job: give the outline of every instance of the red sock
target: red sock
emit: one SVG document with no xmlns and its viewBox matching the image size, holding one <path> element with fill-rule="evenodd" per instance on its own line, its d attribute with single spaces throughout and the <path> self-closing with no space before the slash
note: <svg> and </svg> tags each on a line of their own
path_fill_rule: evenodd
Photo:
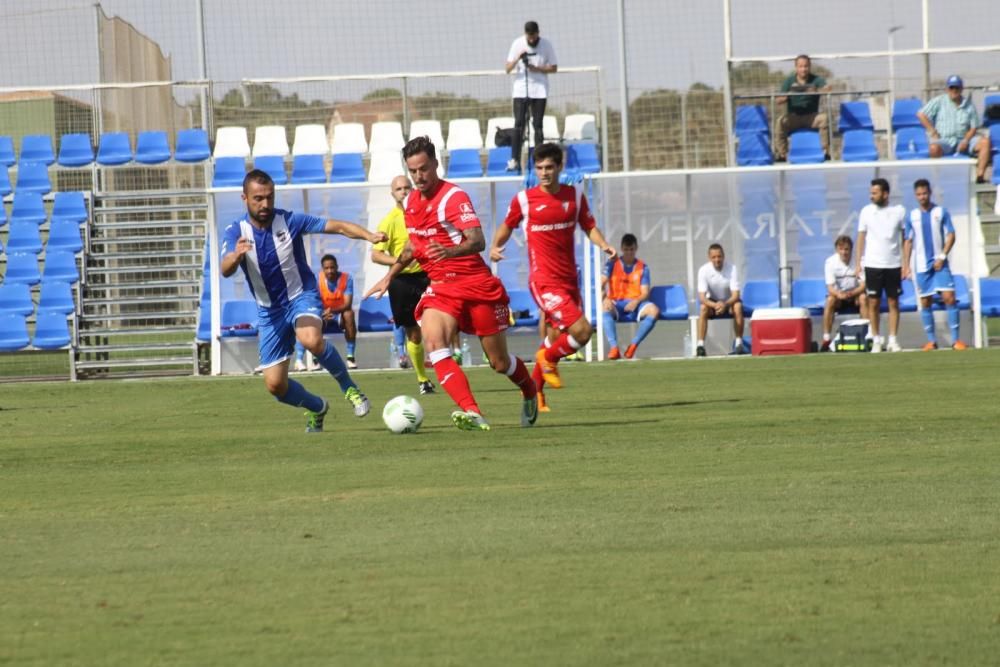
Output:
<svg viewBox="0 0 1000 667">
<path fill-rule="evenodd" d="M 440 385 L 463 411 L 471 411 L 482 414 L 473 396 L 466 376 L 459 365 L 450 355 L 433 364 Z"/>
<path fill-rule="evenodd" d="M 512 374 L 509 370 L 507 375 L 511 381 L 520 388 L 524 398 L 530 398 L 537 394 L 537 389 L 536 384 L 529 373 L 523 361 L 518 357 L 512 355 L 515 362 Z"/>
<path fill-rule="evenodd" d="M 545 359 L 551 363 L 555 363 L 560 359 L 577 351 L 571 344 L 569 334 L 563 331 L 555 341 L 550 344 L 545 350 Z"/>
<path fill-rule="evenodd" d="M 540 365 L 536 363 L 533 369 L 532 374 L 532 378 L 536 385 L 537 391 L 542 391 L 544 387 L 545 382 L 541 370 Z"/>
</svg>

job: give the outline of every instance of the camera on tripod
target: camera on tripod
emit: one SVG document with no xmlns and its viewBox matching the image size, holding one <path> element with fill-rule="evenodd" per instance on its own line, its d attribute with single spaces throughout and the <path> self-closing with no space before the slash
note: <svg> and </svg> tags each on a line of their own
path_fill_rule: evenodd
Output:
<svg viewBox="0 0 1000 667">
<path fill-rule="evenodd" d="M 521 59 L 527 67 L 529 63 L 529 57 L 534 56 L 537 54 L 533 52 L 523 52 L 521 55 Z"/>
</svg>

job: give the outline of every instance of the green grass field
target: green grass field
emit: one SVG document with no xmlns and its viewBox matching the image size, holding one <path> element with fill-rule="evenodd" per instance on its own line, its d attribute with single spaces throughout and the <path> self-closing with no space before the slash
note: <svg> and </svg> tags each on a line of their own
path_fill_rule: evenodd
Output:
<svg viewBox="0 0 1000 667">
<path fill-rule="evenodd" d="M 549 393 L 554 409 L 531 431 L 518 428 L 516 391 L 505 380 L 479 368 L 470 377 L 494 431 L 472 434 L 457 431 L 446 421 L 453 406 L 444 394 L 422 399 L 427 417 L 419 434 L 394 437 L 383 429 L 378 412 L 388 397 L 417 389 L 409 371 L 358 374 L 376 409 L 360 421 L 337 399 L 324 434 L 305 435 L 302 415 L 268 397 L 259 378 L 0 385 L 0 665 L 856 665 L 997 664 L 1000 654 L 1000 458 L 996 392 L 1000 353 L 970 351 L 565 365 L 566 389 Z M 331 379 L 311 374 L 304 384 L 334 398 Z"/>
</svg>

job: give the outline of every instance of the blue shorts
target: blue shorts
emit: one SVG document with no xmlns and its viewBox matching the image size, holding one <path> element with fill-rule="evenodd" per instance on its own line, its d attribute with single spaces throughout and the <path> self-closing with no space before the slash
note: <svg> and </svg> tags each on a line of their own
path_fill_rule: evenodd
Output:
<svg viewBox="0 0 1000 667">
<path fill-rule="evenodd" d="M 948 138 L 941 138 L 930 142 L 940 146 L 944 155 L 954 155 L 961 140 L 955 140 Z M 966 154 L 974 154 L 977 150 L 977 146 L 982 137 L 977 133 L 971 139 Z"/>
<path fill-rule="evenodd" d="M 259 313 L 258 324 L 258 336 L 260 363 L 260 369 L 276 365 L 292 357 L 296 340 L 295 331 L 295 322 L 301 317 L 316 318 L 316 325 L 321 325 L 322 304 L 317 292 L 305 292 L 283 307 L 274 308 Z"/>
<path fill-rule="evenodd" d="M 612 314 L 613 318 L 618 322 L 639 322 L 638 315 L 651 301 L 641 301 L 637 307 L 632 312 L 627 312 L 623 309 L 632 300 L 628 299 L 614 300 L 615 310 Z"/>
<path fill-rule="evenodd" d="M 926 272 L 917 272 L 916 277 L 918 297 L 932 296 L 938 292 L 950 291 L 955 292 L 955 282 L 953 276 L 947 263 L 946 262 L 940 271 L 931 270 Z"/>
</svg>

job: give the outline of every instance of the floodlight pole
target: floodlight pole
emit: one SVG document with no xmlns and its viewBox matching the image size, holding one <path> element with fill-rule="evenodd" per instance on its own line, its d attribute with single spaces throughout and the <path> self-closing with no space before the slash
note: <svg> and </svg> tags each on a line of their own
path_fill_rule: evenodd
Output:
<svg viewBox="0 0 1000 667">
<path fill-rule="evenodd" d="M 204 0 L 195 0 L 196 11 L 195 11 L 198 42 L 198 58 L 199 78 L 204 82 L 208 81 L 205 32 L 204 9 Z M 207 89 L 208 84 L 202 83 L 199 94 L 201 110 L 201 128 L 207 132 L 211 131 L 209 119 L 209 111 Z"/>
<path fill-rule="evenodd" d="M 922 39 L 924 68 L 923 77 L 923 90 L 921 96 L 921 100 L 926 100 L 925 96 L 930 87 L 930 31 L 929 8 L 929 0 L 922 0 Z"/>
<path fill-rule="evenodd" d="M 619 0 L 617 4 L 617 11 L 619 35 L 619 65 L 620 87 L 621 121 L 621 132 L 623 167 L 624 172 L 630 171 L 629 115 L 628 108 L 628 91 L 627 68 L 625 33 L 625 15 L 624 0 Z"/>
<path fill-rule="evenodd" d="M 724 109 L 724 125 L 726 134 L 727 156 L 727 166 L 733 166 L 735 162 L 735 148 L 733 140 L 733 110 L 730 72 L 732 53 L 731 0 L 723 0 L 724 55 L 723 99 Z"/>
</svg>

